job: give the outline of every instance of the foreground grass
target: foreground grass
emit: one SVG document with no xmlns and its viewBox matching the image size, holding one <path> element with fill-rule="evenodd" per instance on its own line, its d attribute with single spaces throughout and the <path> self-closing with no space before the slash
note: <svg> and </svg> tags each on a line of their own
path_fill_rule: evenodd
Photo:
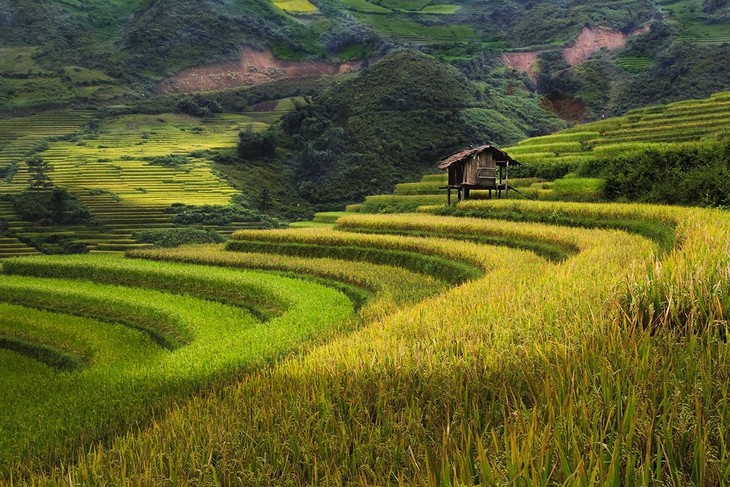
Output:
<svg viewBox="0 0 730 487">
<path fill-rule="evenodd" d="M 290 241 L 321 239 L 350 244 L 362 238 L 362 245 L 421 249 L 453 258 L 463 254 L 487 273 L 383 318 L 346 337 L 340 337 L 306 355 L 254 373 L 233 384 L 174 408 L 151 427 L 83 452 L 74 466 L 60 465 L 46 476 L 31 479 L 32 484 L 130 484 L 359 485 L 651 485 L 721 485 L 730 481 L 728 450 L 730 356 L 723 334 L 728 322 L 729 297 L 730 216 L 720 211 L 629 205 L 518 203 L 524 213 L 586 218 L 597 222 L 633 218 L 665 224 L 673 230 L 675 247 L 662 251 L 658 241 L 620 231 L 571 228 L 545 224 L 496 222 L 487 218 L 496 203 L 474 202 L 471 211 L 482 218 L 367 216 L 351 225 L 447 233 L 453 231 L 486 235 L 506 230 L 516 238 L 552 238 L 575 246 L 577 253 L 557 264 L 522 250 L 442 239 L 349 234 L 341 230 L 325 236 L 275 235 Z"/>
<path fill-rule="evenodd" d="M 0 466 L 4 472 L 31 471 L 48 462 L 67 457 L 69 449 L 101 439 L 106 440 L 159 411 L 161 407 L 241 371 L 257 368 L 347 325 L 353 305 L 341 292 L 313 283 L 260 272 L 186 266 L 181 264 L 129 261 L 117 257 L 45 257 L 5 262 L 0 292 L 0 314 L 0 335 L 42 347 L 50 346 L 77 361 L 80 366 L 74 373 L 60 373 L 52 368 L 34 368 L 2 379 L 2 407 L 0 449 Z M 263 324 L 245 308 L 252 303 L 277 312 Z M 215 302 L 208 299 L 214 287 L 221 289 Z M 23 355 L 38 360 L 40 352 L 31 350 Z"/>
<path fill-rule="evenodd" d="M 446 283 L 426 275 L 414 273 L 396 266 L 390 266 L 323 258 L 311 258 L 271 254 L 225 251 L 222 245 L 203 245 L 164 249 L 148 249 L 129 252 L 129 257 L 160 261 L 170 261 L 235 268 L 251 268 L 289 273 L 309 279 L 322 279 L 330 285 L 338 282 L 370 293 L 366 301 L 359 310 L 360 317 L 367 322 L 386 316 L 405 306 L 411 305 L 446 289 Z"/>
</svg>

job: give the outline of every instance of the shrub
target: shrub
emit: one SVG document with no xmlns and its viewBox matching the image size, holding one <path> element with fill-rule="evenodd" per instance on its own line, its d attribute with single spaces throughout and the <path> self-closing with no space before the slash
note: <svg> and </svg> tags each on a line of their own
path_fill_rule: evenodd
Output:
<svg viewBox="0 0 730 487">
<path fill-rule="evenodd" d="M 219 234 L 213 230 L 197 228 L 175 228 L 171 229 L 149 230 L 136 233 L 132 236 L 141 243 L 151 243 L 158 247 L 175 247 L 186 244 L 217 243 L 223 242 L 224 238 Z"/>
<path fill-rule="evenodd" d="M 605 171 L 604 197 L 613 200 L 625 200 L 646 202 L 708 206 L 730 206 L 730 142 L 725 144 L 669 149 L 652 149 L 618 158 L 608 162 Z"/>
<path fill-rule="evenodd" d="M 238 154 L 241 158 L 249 160 L 266 159 L 273 157 L 275 155 L 276 143 L 274 135 L 270 132 L 262 133 L 255 133 L 250 126 L 248 129 L 240 132 L 239 135 Z"/>
<path fill-rule="evenodd" d="M 173 223 L 181 225 L 226 225 L 235 222 L 253 222 L 258 224 L 262 228 L 276 228 L 282 226 L 279 221 L 266 215 L 262 214 L 255 210 L 245 207 L 237 202 L 227 206 L 203 205 L 199 206 L 178 204 L 174 205 L 167 209 L 167 213 L 174 213 Z"/>
<path fill-rule="evenodd" d="M 166 156 L 161 156 L 155 157 L 150 160 L 150 164 L 155 165 L 166 167 L 170 167 L 174 168 L 182 166 L 188 163 L 189 161 L 187 157 L 178 155 L 170 155 Z"/>
<path fill-rule="evenodd" d="M 208 116 L 214 113 L 219 113 L 223 110 L 221 104 L 214 100 L 198 94 L 190 96 L 186 96 L 180 99 L 177 105 L 178 110 L 182 113 L 198 117 L 203 117 Z"/>
<path fill-rule="evenodd" d="M 53 190 L 41 191 L 28 191 L 12 197 L 13 210 L 21 220 L 37 223 L 62 224 L 84 223 L 93 219 L 90 212 L 76 196 L 61 188 L 54 188 Z"/>
</svg>

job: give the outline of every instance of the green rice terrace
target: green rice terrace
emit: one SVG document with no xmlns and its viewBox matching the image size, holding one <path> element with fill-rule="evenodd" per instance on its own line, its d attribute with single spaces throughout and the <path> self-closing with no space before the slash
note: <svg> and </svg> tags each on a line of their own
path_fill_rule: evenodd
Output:
<svg viewBox="0 0 730 487">
<path fill-rule="evenodd" d="M 706 99 L 692 100 L 634 110 L 623 116 L 579 125 L 544 136 L 525 139 L 516 145 L 504 149 L 513 157 L 526 165 L 520 177 L 509 179 L 510 187 L 519 191 L 510 193 L 510 198 L 567 201 L 602 201 L 604 182 L 594 168 L 603 168 L 609 161 L 650 150 L 666 151 L 701 148 L 709 144 L 721 143 L 730 139 L 730 92 L 721 92 Z M 348 205 L 349 212 L 386 213 L 415 211 L 420 205 L 446 205 L 446 193 L 442 188 L 446 183 L 446 174 L 428 174 L 421 181 L 397 184 L 393 194 L 369 195 L 363 203 Z M 474 198 L 487 198 L 486 194 L 476 191 Z"/>
<path fill-rule="evenodd" d="M 91 252 L 121 251 L 148 245 L 133 239 L 134 233 L 174 227 L 172 205 L 227 205 L 238 191 L 213 169 L 210 158 L 218 149 L 234 149 L 241 130 L 261 131 L 291 107 L 282 101 L 269 112 L 254 112 L 246 114 L 220 114 L 203 119 L 177 114 L 149 115 L 125 115 L 101 118 L 93 111 L 81 110 L 46 111 L 31 116 L 0 119 L 0 195 L 12 196 L 28 190 L 32 177 L 25 160 L 38 155 L 49 165 L 48 176 L 53 184 L 70 192 L 91 212 L 91 223 L 71 225 L 41 225 L 20 219 L 8 199 L 0 200 L 0 219 L 7 222 L 8 243 L 0 246 L 0 257 L 25 254 L 34 250 L 32 242 L 41 239 L 43 249 L 53 251 L 53 240 L 62 237 L 86 245 Z M 255 221 L 241 221 L 228 225 L 210 227 L 226 235 L 238 228 L 257 226 Z"/>
<path fill-rule="evenodd" d="M 716 142 L 726 140 L 730 134 L 730 92 L 723 92 L 706 99 L 685 101 L 659 106 L 632 110 L 624 116 L 581 125 L 546 136 L 527 139 L 505 150 L 522 162 L 543 164 L 580 162 L 591 159 L 609 158 L 622 153 L 639 151 L 649 148 L 671 144 Z"/>
<path fill-rule="evenodd" d="M 175 228 L 170 205 L 227 205 L 237 191 L 214 172 L 209 153 L 234 146 L 240 130 L 260 131 L 281 116 L 277 111 L 217 115 L 202 119 L 173 114 L 97 116 L 92 111 L 66 110 L 2 120 L 3 194 L 15 196 L 44 181 L 27 161 L 40 156 L 52 168 L 46 175 L 90 209 L 95 225 L 46 227 L 16 220 L 12 203 L 3 200 L 4 235 L 0 243 L 0 365 L 0 485 L 420 485 L 725 485 L 730 483 L 730 259 L 730 216 L 722 199 L 701 207 L 607 201 L 612 174 L 586 176 L 594 168 L 653 168 L 657 157 L 663 169 L 696 153 L 718 158 L 721 169 L 704 168 L 702 184 L 727 180 L 727 92 L 709 98 L 657 107 L 527 140 L 508 150 L 519 160 L 533 158 L 511 182 L 510 198 L 487 200 L 485 193 L 446 207 L 441 173 L 397 186 L 393 195 L 374 195 L 344 211 L 323 212 L 287 228 L 255 229 L 254 222 L 236 222 L 219 229 L 227 241 L 165 248 L 133 240 L 138 230 Z M 62 232 L 94 247 L 87 255 L 42 255 L 24 243 L 32 233 Z M 674 173 L 660 173 L 642 189 L 670 195 Z M 697 173 L 687 164 L 678 173 L 690 181 Z M 562 161 L 563 148 L 582 147 Z"/>
</svg>

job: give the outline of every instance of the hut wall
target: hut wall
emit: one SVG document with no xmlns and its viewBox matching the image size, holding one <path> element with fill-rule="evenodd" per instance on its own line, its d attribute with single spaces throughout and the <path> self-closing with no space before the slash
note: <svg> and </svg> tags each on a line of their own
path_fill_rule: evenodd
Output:
<svg viewBox="0 0 730 487">
<path fill-rule="evenodd" d="M 472 157 L 465 161 L 464 168 L 464 176 L 463 183 L 470 185 L 474 185 L 478 184 L 478 179 L 477 175 L 478 171 L 478 166 L 479 158 Z"/>
<path fill-rule="evenodd" d="M 496 187 L 496 162 L 492 154 L 485 152 L 479 155 L 478 163 L 477 176 L 478 184 L 483 186 L 492 187 Z"/>
<path fill-rule="evenodd" d="M 448 185 L 459 185 L 463 183 L 464 175 L 464 168 L 462 164 L 454 164 L 448 168 Z"/>
<path fill-rule="evenodd" d="M 492 187 L 496 188 L 496 162 L 492 154 L 488 153 L 481 153 L 478 157 L 465 160 L 463 184 L 476 185 L 487 187 Z"/>
</svg>

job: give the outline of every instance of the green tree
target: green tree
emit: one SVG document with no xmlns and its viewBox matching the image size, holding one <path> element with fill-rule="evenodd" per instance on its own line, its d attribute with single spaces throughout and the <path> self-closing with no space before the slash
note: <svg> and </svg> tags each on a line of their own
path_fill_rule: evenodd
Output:
<svg viewBox="0 0 730 487">
<path fill-rule="evenodd" d="M 238 155 L 242 158 L 248 160 L 269 159 L 275 156 L 276 152 L 276 143 L 274 135 L 268 131 L 264 133 L 258 133 L 254 132 L 253 127 L 249 125 L 239 133 Z"/>
<path fill-rule="evenodd" d="M 258 202 L 258 207 L 259 211 L 264 212 L 268 211 L 270 207 L 271 203 L 271 196 L 269 188 L 265 187 L 261 191 L 259 195 Z"/>
<path fill-rule="evenodd" d="M 53 167 L 40 156 L 34 156 L 26 161 L 30 175 L 30 181 L 29 190 L 46 190 L 52 188 L 53 184 L 49 175 L 48 172 L 52 171 Z"/>
</svg>

